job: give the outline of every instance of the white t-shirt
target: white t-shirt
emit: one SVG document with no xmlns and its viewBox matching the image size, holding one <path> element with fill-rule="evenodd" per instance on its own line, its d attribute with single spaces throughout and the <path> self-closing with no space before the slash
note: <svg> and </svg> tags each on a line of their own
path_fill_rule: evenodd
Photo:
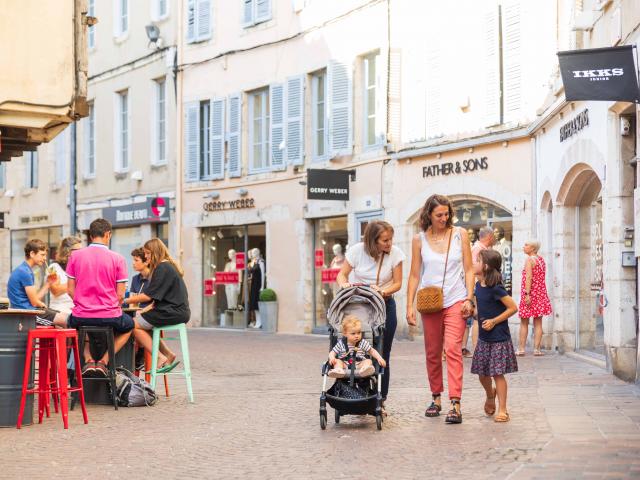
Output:
<svg viewBox="0 0 640 480">
<path fill-rule="evenodd" d="M 364 243 L 360 242 L 350 247 L 346 253 L 346 260 L 351 265 L 352 269 L 349 279 L 349 283 L 362 283 L 375 286 L 379 263 L 367 253 L 364 247 Z M 393 280 L 393 269 L 407 258 L 405 255 L 397 246 L 392 246 L 390 254 L 385 254 L 380 272 L 378 285 L 383 289 L 391 285 Z"/>
<path fill-rule="evenodd" d="M 64 313 L 70 313 L 74 305 L 72 298 L 66 293 L 56 296 L 51 293 L 50 298 L 49 307 L 52 309 L 57 310 Z M 58 278 L 57 282 L 63 285 L 67 284 L 67 276 L 65 272 L 62 268 L 58 263 L 52 263 L 49 265 L 54 268 L 57 274 Z"/>
</svg>

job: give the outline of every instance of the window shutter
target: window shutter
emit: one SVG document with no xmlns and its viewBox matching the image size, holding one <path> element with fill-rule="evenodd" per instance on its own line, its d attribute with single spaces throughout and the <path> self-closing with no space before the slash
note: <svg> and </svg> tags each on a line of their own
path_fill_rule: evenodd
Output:
<svg viewBox="0 0 640 480">
<path fill-rule="evenodd" d="M 387 115 L 387 82 L 388 64 L 386 51 L 383 51 L 376 56 L 376 111 L 375 128 L 376 142 L 382 145 L 386 143 Z"/>
<path fill-rule="evenodd" d="M 241 98 L 239 93 L 228 97 L 228 168 L 230 177 L 237 177 L 241 176 L 242 163 L 241 146 L 242 148 L 241 137 L 241 130 L 242 126 L 241 117 Z"/>
<path fill-rule="evenodd" d="M 94 108 L 91 104 L 89 107 L 89 115 L 81 120 L 83 139 L 82 146 L 83 144 L 83 178 L 90 178 L 92 175 L 90 164 L 90 127 L 91 117 L 93 114 L 93 108 Z"/>
<path fill-rule="evenodd" d="M 432 42 L 427 51 L 426 62 L 428 75 L 426 83 L 426 120 L 427 138 L 439 137 L 442 133 L 442 103 L 441 99 L 442 93 L 442 85 L 440 72 L 441 70 L 440 47 L 437 42 Z"/>
<path fill-rule="evenodd" d="M 184 146 L 185 178 L 186 182 L 199 181 L 199 102 L 185 103 L 185 126 L 184 131 L 185 133 Z"/>
<path fill-rule="evenodd" d="M 486 45 L 486 59 L 485 63 L 486 67 L 486 97 L 485 122 L 488 126 L 500 124 L 501 120 L 500 62 L 499 13 L 498 8 L 493 7 L 487 12 L 485 17 L 486 29 L 485 37 Z"/>
<path fill-rule="evenodd" d="M 304 162 L 304 76 L 295 76 L 287 79 L 286 126 L 286 141 L 287 163 L 295 165 L 302 165 Z"/>
<path fill-rule="evenodd" d="M 113 0 L 113 36 L 117 38 L 122 32 L 120 31 L 121 19 L 121 5 L 120 0 Z"/>
<path fill-rule="evenodd" d="M 350 155 L 352 152 L 352 77 L 349 65 L 336 60 L 330 60 L 327 70 L 327 74 L 329 86 L 328 90 L 329 104 L 329 144 L 332 157 L 339 155 Z"/>
<path fill-rule="evenodd" d="M 502 18 L 503 43 L 504 99 L 504 122 L 517 121 L 520 115 L 522 105 L 521 44 L 520 2 L 511 1 L 503 5 Z"/>
<path fill-rule="evenodd" d="M 256 23 L 265 21 L 270 20 L 272 16 L 271 13 L 271 0 L 255 0 L 256 4 L 256 12 L 255 21 Z"/>
<path fill-rule="evenodd" d="M 195 4 L 196 0 L 187 0 L 187 13 L 186 17 L 187 23 L 186 29 L 187 37 L 187 42 L 192 43 L 196 41 L 196 17 Z"/>
<path fill-rule="evenodd" d="M 243 0 L 243 24 L 245 27 L 254 24 L 253 15 L 253 10 L 254 0 Z"/>
<path fill-rule="evenodd" d="M 67 157 L 69 153 L 69 132 L 67 128 L 57 136 L 55 140 L 54 150 L 55 160 L 54 167 L 55 165 L 55 185 L 62 185 L 66 183 L 66 173 Z"/>
<path fill-rule="evenodd" d="M 224 179 L 224 99 L 211 100 L 210 115 L 210 126 L 211 130 L 210 135 L 210 166 L 209 170 L 211 179 Z"/>
<path fill-rule="evenodd" d="M 197 40 L 205 40 L 211 38 L 211 0 L 197 0 Z"/>
<path fill-rule="evenodd" d="M 269 92 L 270 112 L 270 136 L 269 140 L 270 145 L 271 167 L 274 170 L 283 170 L 286 168 L 284 160 L 285 143 L 284 134 L 284 86 L 281 84 L 275 84 L 270 86 Z"/>
</svg>

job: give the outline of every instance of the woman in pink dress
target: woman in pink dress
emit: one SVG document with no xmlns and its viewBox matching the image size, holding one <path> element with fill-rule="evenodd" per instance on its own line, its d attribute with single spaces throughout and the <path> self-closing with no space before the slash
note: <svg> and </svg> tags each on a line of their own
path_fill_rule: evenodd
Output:
<svg viewBox="0 0 640 480">
<path fill-rule="evenodd" d="M 516 355 L 521 356 L 525 355 L 525 346 L 528 333 L 529 319 L 533 317 L 534 327 L 534 356 L 543 356 L 540 349 L 542 334 L 542 317 L 553 313 L 547 292 L 545 280 L 546 272 L 546 265 L 544 259 L 537 254 L 541 244 L 536 240 L 530 240 L 524 244 L 523 251 L 527 256 L 522 274 L 521 298 L 519 308 L 519 314 L 521 321 L 519 336 L 519 347 Z"/>
</svg>

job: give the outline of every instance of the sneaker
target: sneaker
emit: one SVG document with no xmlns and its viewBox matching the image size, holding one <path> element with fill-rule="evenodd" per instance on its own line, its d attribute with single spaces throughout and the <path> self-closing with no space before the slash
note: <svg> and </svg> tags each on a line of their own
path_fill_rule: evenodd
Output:
<svg viewBox="0 0 640 480">
<path fill-rule="evenodd" d="M 96 362 L 95 365 L 95 370 L 96 374 L 101 376 L 108 377 L 109 375 L 109 371 L 106 365 L 102 362 Z"/>
<path fill-rule="evenodd" d="M 145 360 L 144 349 L 140 348 L 139 348 L 135 356 L 135 370 L 138 371 L 143 371 L 145 366 Z"/>
<path fill-rule="evenodd" d="M 96 372 L 96 363 L 91 361 L 90 362 L 86 362 L 82 369 L 82 376 L 85 377 L 91 377 L 95 376 Z"/>
</svg>

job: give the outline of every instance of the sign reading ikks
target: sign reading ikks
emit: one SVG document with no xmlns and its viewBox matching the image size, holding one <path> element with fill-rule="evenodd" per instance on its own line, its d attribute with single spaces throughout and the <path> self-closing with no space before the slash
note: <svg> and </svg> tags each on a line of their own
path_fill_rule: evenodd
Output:
<svg viewBox="0 0 640 480">
<path fill-rule="evenodd" d="M 640 102 L 640 93 L 635 65 L 633 47 L 629 46 L 579 50 L 558 52 L 561 73 L 565 91 L 565 100 L 592 100 Z"/>
</svg>

